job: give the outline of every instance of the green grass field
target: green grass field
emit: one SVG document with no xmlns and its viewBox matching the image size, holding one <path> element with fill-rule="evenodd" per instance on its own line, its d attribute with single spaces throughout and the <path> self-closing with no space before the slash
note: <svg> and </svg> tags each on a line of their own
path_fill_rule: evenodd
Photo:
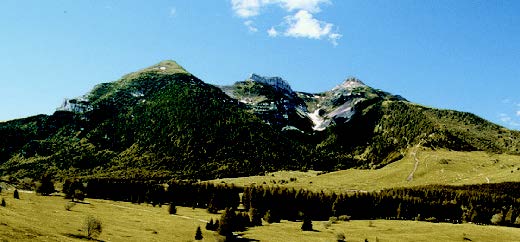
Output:
<svg viewBox="0 0 520 242">
<path fill-rule="evenodd" d="M 303 188 L 318 191 L 323 190 L 341 192 L 349 190 L 365 190 L 370 191 L 396 187 L 407 187 L 434 184 L 453 185 L 493 183 L 512 181 L 520 181 L 520 156 L 501 154 L 491 154 L 484 152 L 464 152 L 440 150 L 435 151 L 424 149 L 417 149 L 416 158 L 420 161 L 411 181 L 406 179 L 414 169 L 415 163 L 414 155 L 411 151 L 402 159 L 377 170 L 371 170 L 349 169 L 320 175 L 315 171 L 304 172 L 292 171 L 283 171 L 271 173 L 264 176 L 259 176 L 217 179 L 212 181 L 218 183 L 232 183 L 242 186 L 253 184 L 277 185 L 298 188 Z M 296 181 L 289 180 L 296 177 Z"/>
<path fill-rule="evenodd" d="M 0 207 L 0 241 L 86 241 L 85 235 L 84 222 L 87 215 L 92 215 L 102 221 L 103 231 L 97 239 L 103 241 L 193 241 L 196 228 L 200 225 L 203 231 L 204 241 L 218 241 L 217 233 L 204 230 L 205 221 L 211 218 L 217 219 L 219 215 L 208 214 L 206 210 L 178 207 L 177 215 L 172 216 L 167 213 L 167 206 L 160 207 L 94 199 L 86 199 L 85 203 L 74 206 L 70 211 L 66 211 L 64 206 L 67 201 L 63 197 L 55 196 L 44 197 L 29 193 L 20 193 L 21 200 L 12 199 L 12 191 L 2 191 L 1 196 L 6 199 L 7 207 Z M 242 233 L 243 237 L 253 240 L 266 241 L 296 241 L 300 242 L 311 241 L 335 241 L 337 233 L 343 233 L 349 241 L 363 241 L 367 239 L 371 241 L 388 241 L 463 241 L 464 236 L 472 241 L 517 241 L 520 236 L 520 229 L 494 226 L 482 226 L 470 224 L 457 224 L 378 220 L 370 221 L 361 221 L 340 222 L 333 224 L 320 221 L 313 221 L 313 228 L 317 231 L 309 232 L 300 231 L 301 222 L 293 222 L 285 221 L 252 228 Z"/>
<path fill-rule="evenodd" d="M 284 221 L 277 223 L 252 228 L 244 233 L 244 237 L 267 242 L 289 241 L 308 242 L 329 242 L 336 241 L 336 235 L 342 233 L 348 242 L 362 242 L 366 239 L 371 242 L 377 241 L 381 242 L 396 241 L 394 242 L 421 241 L 440 241 L 444 242 L 457 241 L 477 241 L 496 242 L 519 241 L 520 235 L 520 229 L 515 228 L 492 226 L 482 226 L 471 224 L 426 223 L 428 222 L 405 221 L 377 220 L 370 221 L 364 220 L 359 221 L 339 222 L 330 226 L 325 226 L 326 222 L 314 221 L 313 224 L 314 231 L 304 232 L 300 230 L 302 222 L 294 222 Z"/>
<path fill-rule="evenodd" d="M 44 197 L 26 193 L 20 193 L 20 200 L 13 199 L 12 190 L 8 192 L 3 191 L 0 196 L 6 199 L 7 207 L 0 207 L 0 241 L 85 241 L 85 234 L 84 221 L 89 214 L 97 218 L 102 222 L 103 231 L 97 239 L 105 241 L 193 241 L 197 226 L 201 226 L 206 241 L 216 241 L 216 233 L 204 229 L 205 221 L 211 217 L 218 218 L 218 215 L 211 215 L 204 210 L 178 207 L 177 217 L 168 214 L 168 206 L 156 207 L 149 205 L 140 205 L 128 203 L 94 199 L 86 199 L 84 204 L 78 204 L 69 211 L 65 210 L 64 205 L 68 202 L 63 197 L 57 196 Z"/>
</svg>

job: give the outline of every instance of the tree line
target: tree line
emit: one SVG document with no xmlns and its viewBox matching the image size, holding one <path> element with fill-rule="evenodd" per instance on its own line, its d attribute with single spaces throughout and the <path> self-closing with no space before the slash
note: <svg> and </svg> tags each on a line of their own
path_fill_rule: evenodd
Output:
<svg viewBox="0 0 520 242">
<path fill-rule="evenodd" d="M 510 226 L 520 226 L 520 183 L 512 182 L 508 183 L 455 186 L 434 185 L 410 188 L 394 188 L 371 192 L 329 193 L 283 187 L 251 186 L 241 188 L 232 185 L 203 182 L 171 180 L 167 181 L 143 181 L 120 179 L 96 179 L 83 180 L 83 189 L 87 197 L 94 198 L 125 201 L 137 203 L 149 203 L 155 205 L 169 204 L 188 207 L 204 208 L 213 213 L 228 208 L 232 211 L 239 211 L 249 213 L 251 226 L 260 225 L 262 217 L 266 222 L 279 222 L 281 219 L 295 221 L 307 219 L 314 220 L 327 220 L 331 217 L 347 217 L 351 219 L 394 219 L 457 223 L 468 222 L 480 224 L 492 224 Z M 67 189 L 72 192 L 76 189 Z"/>
</svg>

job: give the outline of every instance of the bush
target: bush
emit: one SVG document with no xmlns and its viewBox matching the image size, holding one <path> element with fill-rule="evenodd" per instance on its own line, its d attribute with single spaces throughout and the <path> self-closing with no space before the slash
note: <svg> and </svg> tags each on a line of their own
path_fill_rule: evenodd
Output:
<svg viewBox="0 0 520 242">
<path fill-rule="evenodd" d="M 329 218 L 329 222 L 332 224 L 336 224 L 338 220 L 338 217 L 333 216 Z"/>
<path fill-rule="evenodd" d="M 346 215 L 342 215 L 337 218 L 341 221 L 346 221 L 346 222 L 350 221 L 351 217 L 351 216 Z"/>
<path fill-rule="evenodd" d="M 428 217 L 430 218 L 426 218 L 425 221 L 430 222 L 437 223 L 438 221 L 436 217 Z"/>
<path fill-rule="evenodd" d="M 42 195 L 46 196 L 51 194 L 55 192 L 55 189 L 54 184 L 52 180 L 52 178 L 49 174 L 45 174 L 41 177 L 40 181 L 36 182 L 35 189 L 36 193 Z"/>
<path fill-rule="evenodd" d="M 346 237 L 345 237 L 344 233 L 340 232 L 336 234 L 336 236 L 337 242 L 345 242 Z"/>
<path fill-rule="evenodd" d="M 102 231 L 102 225 L 101 221 L 92 216 L 88 216 L 85 221 L 85 225 L 88 239 L 89 238 L 93 238 L 96 237 L 100 235 Z"/>
<path fill-rule="evenodd" d="M 17 189 L 15 189 L 13 194 L 13 198 L 16 199 L 21 199 L 19 197 L 19 193 Z"/>
<path fill-rule="evenodd" d="M 77 204 L 74 202 L 70 202 L 70 201 L 66 203 L 64 207 L 65 209 L 65 210 L 69 211 Z"/>
<path fill-rule="evenodd" d="M 494 214 L 491 219 L 491 223 L 495 225 L 501 224 L 503 219 L 503 217 L 502 213 L 496 213 L 498 214 Z"/>
<path fill-rule="evenodd" d="M 176 214 L 177 210 L 175 205 L 174 204 L 170 204 L 168 210 L 170 215 L 171 214 Z"/>
<path fill-rule="evenodd" d="M 6 203 L 4 198 L 2 198 L 0 205 L 0 206 L 5 207 L 6 207 Z"/>
<path fill-rule="evenodd" d="M 312 222 L 310 219 L 305 219 L 304 218 L 303 223 L 301 227 L 302 231 L 313 231 L 313 227 Z"/>
<path fill-rule="evenodd" d="M 202 232 L 200 226 L 198 226 L 196 232 L 195 236 L 195 240 L 201 240 L 203 239 Z"/>
<path fill-rule="evenodd" d="M 281 219 L 276 215 L 276 213 L 271 210 L 268 210 L 264 216 L 263 220 L 270 224 L 273 223 L 279 223 Z"/>
</svg>

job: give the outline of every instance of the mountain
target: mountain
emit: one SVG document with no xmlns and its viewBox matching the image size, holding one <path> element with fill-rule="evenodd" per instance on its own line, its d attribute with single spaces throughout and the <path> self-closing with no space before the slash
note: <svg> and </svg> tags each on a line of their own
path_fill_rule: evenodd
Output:
<svg viewBox="0 0 520 242">
<path fill-rule="evenodd" d="M 53 115 L 42 115 L 0 123 L 0 135 L 5 138 L 0 141 L 0 174 L 18 177 L 36 177 L 47 171 L 59 177 L 76 176 L 147 178 L 188 178 L 203 179 L 250 175 L 281 169 L 302 170 L 308 169 L 333 170 L 353 167 L 378 168 L 401 158 L 408 149 L 417 146 L 430 148 L 469 151 L 477 150 L 498 153 L 520 154 L 520 132 L 508 130 L 468 113 L 430 108 L 411 103 L 402 97 L 369 87 L 359 80 L 351 77 L 328 92 L 308 93 L 294 91 L 286 80 L 278 77 L 265 77 L 255 74 L 230 86 L 214 86 L 203 82 L 173 61 L 164 61 L 153 66 L 124 76 L 115 82 L 99 84 L 90 92 L 81 97 L 65 100 Z"/>
</svg>

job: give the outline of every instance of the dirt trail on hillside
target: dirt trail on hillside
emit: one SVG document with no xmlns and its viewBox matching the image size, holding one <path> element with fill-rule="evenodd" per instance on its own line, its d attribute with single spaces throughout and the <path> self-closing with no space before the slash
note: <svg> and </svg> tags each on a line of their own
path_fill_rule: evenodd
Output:
<svg viewBox="0 0 520 242">
<path fill-rule="evenodd" d="M 415 146 L 413 151 L 410 153 L 414 159 L 415 162 L 413 170 L 411 172 L 406 179 L 408 182 L 412 181 L 415 173 L 418 167 L 420 161 L 419 160 L 417 157 L 417 150 L 420 144 L 419 144 Z"/>
</svg>

